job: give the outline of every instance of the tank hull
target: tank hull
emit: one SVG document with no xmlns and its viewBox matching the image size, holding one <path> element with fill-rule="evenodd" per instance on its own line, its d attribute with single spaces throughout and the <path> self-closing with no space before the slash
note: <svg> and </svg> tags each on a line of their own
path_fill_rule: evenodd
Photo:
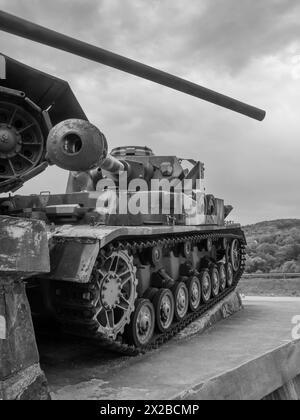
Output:
<svg viewBox="0 0 300 420">
<path fill-rule="evenodd" d="M 69 226 L 58 227 L 51 238 L 51 272 L 42 279 L 41 285 L 45 307 L 50 315 L 65 333 L 92 339 L 111 350 L 131 355 L 154 348 L 168 340 L 223 299 L 235 289 L 244 271 L 245 251 L 246 240 L 240 226 L 236 225 L 221 226 L 157 226 L 153 227 Z M 155 311 L 153 331 L 150 338 L 144 342 L 133 334 L 140 326 L 136 318 L 136 311 L 146 303 L 150 302 Z M 172 295 L 175 301 L 169 307 L 172 313 L 169 324 L 166 328 L 157 321 L 162 315 L 159 296 L 169 297 L 168 293 Z M 193 306 L 191 283 L 196 287 L 199 283 L 199 303 Z M 178 285 L 182 285 L 183 303 L 181 314 L 176 313 L 176 308 L 181 302 L 178 296 Z M 239 246 L 238 262 L 233 260 L 232 247 L 236 240 Z M 117 288 L 119 278 L 126 280 L 128 286 Z M 186 308 L 183 294 L 187 289 Z M 223 285 L 221 277 L 223 272 L 226 276 Z M 208 290 L 204 288 L 207 280 Z M 119 309 L 124 306 L 124 313 Z M 123 297 L 119 299 L 119 292 Z"/>
</svg>

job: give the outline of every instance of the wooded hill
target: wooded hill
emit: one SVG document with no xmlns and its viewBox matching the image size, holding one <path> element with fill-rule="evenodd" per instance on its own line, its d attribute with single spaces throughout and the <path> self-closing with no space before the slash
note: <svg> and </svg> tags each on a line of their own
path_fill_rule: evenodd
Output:
<svg viewBox="0 0 300 420">
<path fill-rule="evenodd" d="M 246 273 L 268 273 L 273 272 L 300 273 L 300 219 L 283 219 L 273 221 L 263 222 L 252 225 L 245 226 L 244 229 L 248 243 L 247 250 L 248 258 L 247 256 Z"/>
</svg>

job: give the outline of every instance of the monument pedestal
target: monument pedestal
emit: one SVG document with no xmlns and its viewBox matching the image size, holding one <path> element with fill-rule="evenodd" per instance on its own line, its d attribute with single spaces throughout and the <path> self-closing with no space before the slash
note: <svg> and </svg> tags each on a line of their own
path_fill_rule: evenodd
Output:
<svg viewBox="0 0 300 420">
<path fill-rule="evenodd" d="M 6 217 L 0 217 L 0 400 L 50 399 L 46 379 L 39 365 L 39 356 L 32 322 L 30 308 L 26 295 L 24 279 L 36 273 L 49 272 L 49 257 L 46 230 L 44 224 L 38 221 Z"/>
</svg>

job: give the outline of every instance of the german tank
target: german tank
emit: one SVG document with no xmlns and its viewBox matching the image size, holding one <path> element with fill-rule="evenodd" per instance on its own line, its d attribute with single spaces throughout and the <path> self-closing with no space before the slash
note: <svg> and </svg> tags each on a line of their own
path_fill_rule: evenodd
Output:
<svg viewBox="0 0 300 420">
<path fill-rule="evenodd" d="M 64 332 L 93 339 L 115 350 L 131 354 L 157 346 L 170 338 L 221 300 L 235 289 L 244 271 L 246 239 L 240 226 L 226 221 L 233 207 L 203 189 L 204 163 L 190 159 L 155 155 L 150 148 L 138 145 L 116 148 L 109 153 L 107 140 L 103 133 L 89 122 L 67 83 L 29 68 L 6 57 L 7 67 L 7 79 L 1 81 L 0 120 L 0 180 L 6 191 L 16 190 L 25 180 L 37 175 L 50 163 L 70 172 L 66 193 L 56 195 L 45 193 L 38 195 L 4 197 L 0 203 L 1 213 L 43 220 L 48 224 L 51 273 L 38 279 L 33 277 L 32 284 L 39 288 L 42 297 L 33 299 L 33 308 L 38 303 L 57 321 Z M 264 119 L 265 113 L 258 109 L 163 72 L 0 12 L 0 29 L 80 55 L 214 103 L 259 120 Z"/>
</svg>

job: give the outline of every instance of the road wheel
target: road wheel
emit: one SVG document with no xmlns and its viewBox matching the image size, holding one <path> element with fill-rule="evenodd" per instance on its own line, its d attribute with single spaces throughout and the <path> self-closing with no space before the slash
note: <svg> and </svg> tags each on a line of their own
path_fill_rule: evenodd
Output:
<svg viewBox="0 0 300 420">
<path fill-rule="evenodd" d="M 169 330 L 172 324 L 174 317 L 175 306 L 174 299 L 172 292 L 168 289 L 160 289 L 155 295 L 153 299 L 153 303 L 155 311 L 156 317 L 156 324 L 159 331 L 163 333 Z"/>
<path fill-rule="evenodd" d="M 218 266 L 219 275 L 220 279 L 220 289 L 222 293 L 226 288 L 227 283 L 226 272 L 226 268 L 224 264 L 223 263 L 219 263 Z"/>
<path fill-rule="evenodd" d="M 231 263 L 228 263 L 227 266 L 227 285 L 229 288 L 232 287 L 234 279 L 234 277 L 233 268 Z"/>
<path fill-rule="evenodd" d="M 213 297 L 217 297 L 219 295 L 220 287 L 220 279 L 219 272 L 217 268 L 218 267 L 214 267 L 210 270 L 210 274 L 212 285 L 212 295 Z"/>
<path fill-rule="evenodd" d="M 231 244 L 230 251 L 230 259 L 232 266 L 233 271 L 236 272 L 239 270 L 241 263 L 241 250 L 240 243 L 238 239 L 234 239 Z"/>
<path fill-rule="evenodd" d="M 210 301 L 212 292 L 212 284 L 210 275 L 208 271 L 209 270 L 203 270 L 200 275 L 201 286 L 202 294 L 202 299 L 204 303 L 208 303 Z"/>
<path fill-rule="evenodd" d="M 134 345 L 139 348 L 147 345 L 150 343 L 153 336 L 155 325 L 155 312 L 153 304 L 147 299 L 138 299 L 137 301 L 136 308 L 131 321 L 130 325 L 128 326 L 127 333 L 129 343 Z"/>
<path fill-rule="evenodd" d="M 190 309 L 192 312 L 196 312 L 199 308 L 201 303 L 201 284 L 199 279 L 196 275 L 192 277 L 191 276 L 187 282 L 187 286 L 189 294 L 189 305 Z"/>
<path fill-rule="evenodd" d="M 188 310 L 189 304 L 189 295 L 187 287 L 184 282 L 180 282 L 173 286 L 172 291 L 174 296 L 175 304 L 175 317 L 177 321 L 181 321 L 186 315 Z"/>
</svg>

